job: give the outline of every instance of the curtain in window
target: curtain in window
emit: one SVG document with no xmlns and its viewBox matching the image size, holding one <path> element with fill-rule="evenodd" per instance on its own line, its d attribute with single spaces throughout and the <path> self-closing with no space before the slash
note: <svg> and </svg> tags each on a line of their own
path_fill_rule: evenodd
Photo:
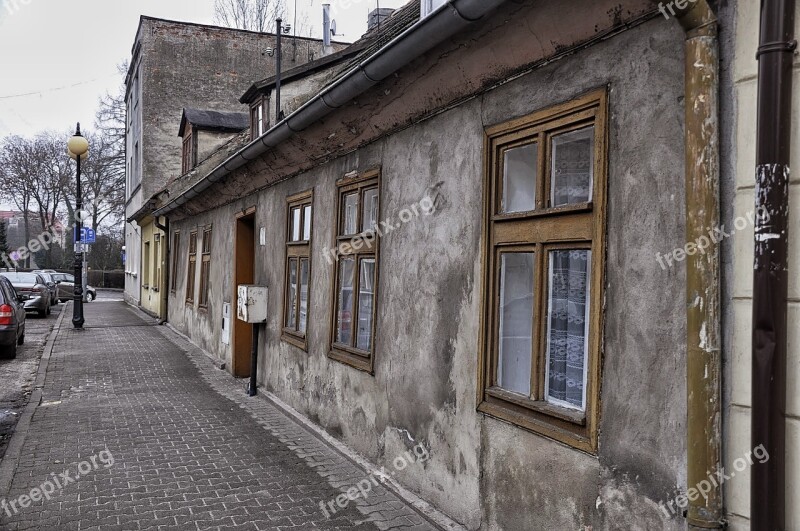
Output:
<svg viewBox="0 0 800 531">
<path fill-rule="evenodd" d="M 551 199 L 553 207 L 590 201 L 592 194 L 594 143 L 594 126 L 580 130 L 555 136 L 552 141 L 553 150 L 552 161 L 552 195 Z"/>
<path fill-rule="evenodd" d="M 550 252 L 549 324 L 548 329 L 548 399 L 580 409 L 585 409 L 584 398 L 588 326 L 587 312 L 589 291 L 588 286 L 591 252 L 587 250 L 565 250 Z"/>
</svg>

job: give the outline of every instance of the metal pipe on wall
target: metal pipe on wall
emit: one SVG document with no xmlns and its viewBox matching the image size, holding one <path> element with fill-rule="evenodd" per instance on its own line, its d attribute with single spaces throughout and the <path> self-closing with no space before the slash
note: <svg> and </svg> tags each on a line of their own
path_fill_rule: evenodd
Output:
<svg viewBox="0 0 800 531">
<path fill-rule="evenodd" d="M 751 471 L 751 527 L 757 530 L 785 530 L 785 465 L 788 269 L 788 229 L 792 102 L 792 68 L 794 52 L 797 45 L 794 35 L 795 19 L 795 0 L 761 0 L 760 40 L 757 55 L 758 63 L 758 99 L 755 207 L 758 214 L 755 225 L 752 342 L 752 384 L 751 443 L 753 448 L 763 445 L 770 457 L 766 462 L 754 462 Z"/>
<path fill-rule="evenodd" d="M 701 0 L 678 13 L 679 20 L 687 34 L 685 45 L 685 172 L 686 194 L 686 242 L 708 241 L 705 252 L 686 256 L 687 342 L 687 484 L 692 487 L 707 479 L 709 472 L 719 469 L 722 457 L 721 400 L 720 267 L 720 243 L 708 237 L 708 228 L 720 226 L 720 205 L 719 91 L 719 48 L 717 19 L 706 0 Z M 687 520 L 690 529 L 718 529 L 723 527 L 723 498 L 721 485 L 715 485 L 708 494 L 689 501 Z"/>
<path fill-rule="evenodd" d="M 276 53 L 277 57 L 276 62 L 276 80 L 275 84 L 276 104 L 276 115 L 275 122 L 276 124 L 281 121 L 281 81 L 282 71 L 281 73 L 282 65 L 282 34 L 283 28 L 282 23 L 282 19 L 278 18 L 276 21 Z"/>
</svg>

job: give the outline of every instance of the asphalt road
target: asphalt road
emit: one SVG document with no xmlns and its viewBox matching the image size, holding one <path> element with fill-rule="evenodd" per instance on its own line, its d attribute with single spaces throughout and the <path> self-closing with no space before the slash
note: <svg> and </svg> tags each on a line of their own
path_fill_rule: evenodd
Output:
<svg viewBox="0 0 800 531">
<path fill-rule="evenodd" d="M 68 304 L 58 304 L 52 308 L 52 314 L 45 318 L 40 318 L 34 313 L 28 313 L 26 321 L 26 344 L 19 347 L 16 359 L 0 358 L 0 427 L 0 458 L 1 460 L 22 411 L 29 399 L 46 341 L 60 314 Z M 97 290 L 97 301 L 123 301 L 122 291 Z M 71 313 L 64 318 L 70 319 Z"/>
<path fill-rule="evenodd" d="M 40 318 L 34 313 L 28 313 L 26 320 L 26 344 L 18 348 L 16 359 L 0 358 L 0 410 L 0 459 L 4 455 L 6 448 L 20 415 L 30 396 L 46 340 L 65 305 L 60 303 L 52 308 L 52 314 L 45 318 Z"/>
</svg>

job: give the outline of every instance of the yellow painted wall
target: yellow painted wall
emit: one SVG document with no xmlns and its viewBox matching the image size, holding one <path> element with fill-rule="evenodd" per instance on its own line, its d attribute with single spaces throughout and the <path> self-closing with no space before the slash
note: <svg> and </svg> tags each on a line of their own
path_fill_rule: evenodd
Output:
<svg viewBox="0 0 800 531">
<path fill-rule="evenodd" d="M 153 314 L 163 318 L 165 314 L 165 295 L 166 251 L 167 247 L 166 235 L 155 226 L 154 220 L 148 219 L 141 222 L 141 264 L 140 268 L 141 278 L 140 304 L 142 308 Z"/>
</svg>

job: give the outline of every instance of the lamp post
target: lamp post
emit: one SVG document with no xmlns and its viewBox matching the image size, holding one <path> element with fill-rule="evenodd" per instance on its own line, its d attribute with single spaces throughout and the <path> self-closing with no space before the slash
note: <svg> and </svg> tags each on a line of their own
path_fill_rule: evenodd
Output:
<svg viewBox="0 0 800 531">
<path fill-rule="evenodd" d="M 76 161 L 77 166 L 76 183 L 76 224 L 74 232 L 75 253 L 74 262 L 74 301 L 72 322 L 75 329 L 81 329 L 85 321 L 83 313 L 83 269 L 82 265 L 83 257 L 81 238 L 81 229 L 83 224 L 81 183 L 80 179 L 81 173 L 81 161 L 88 157 L 89 144 L 85 137 L 81 135 L 79 122 L 75 134 L 68 141 L 68 152 L 71 158 Z"/>
</svg>

